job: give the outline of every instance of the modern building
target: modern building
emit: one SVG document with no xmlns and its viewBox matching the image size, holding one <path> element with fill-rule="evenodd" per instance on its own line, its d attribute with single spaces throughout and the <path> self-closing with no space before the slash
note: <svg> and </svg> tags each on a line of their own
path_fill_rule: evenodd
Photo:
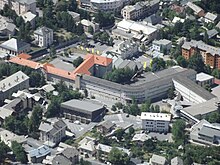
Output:
<svg viewBox="0 0 220 165">
<path fill-rule="evenodd" d="M 214 13 L 207 12 L 205 16 L 204 17 L 204 21 L 207 23 L 216 23 L 218 17 L 217 14 L 212 14 Z"/>
<path fill-rule="evenodd" d="M 84 155 L 89 155 L 87 156 L 91 157 L 95 156 L 96 152 L 95 139 L 87 136 L 79 142 L 79 146 L 78 149 L 80 153 Z"/>
<path fill-rule="evenodd" d="M 196 51 L 199 51 L 203 58 L 203 60 L 206 65 L 210 65 L 211 68 L 216 68 L 220 69 L 220 48 L 214 47 L 206 44 L 202 41 L 191 40 L 190 42 L 184 42 L 184 44 L 182 46 L 182 55 L 185 59 L 189 59 L 192 55 L 194 55 Z"/>
<path fill-rule="evenodd" d="M 48 147 L 49 146 L 43 145 L 41 146 L 36 149 L 30 150 L 27 155 L 28 155 L 28 158 L 29 162 L 34 163 L 42 163 L 43 159 L 45 159 L 47 155 L 49 155 L 51 152 L 50 148 Z"/>
<path fill-rule="evenodd" d="M 191 80 L 190 80 L 187 78 L 179 76 L 178 76 L 174 78 L 173 79 L 173 83 L 176 91 L 178 91 L 181 95 L 185 101 L 191 102 L 197 104 L 205 102 L 214 98 L 216 97 L 208 91 L 202 87 L 198 85 Z"/>
<path fill-rule="evenodd" d="M 171 120 L 171 114 L 160 113 L 156 113 L 142 112 L 141 115 L 142 125 L 142 129 L 153 132 L 165 132 L 165 133 L 169 132 L 169 124 Z"/>
<path fill-rule="evenodd" d="M 165 157 L 153 154 L 150 160 L 150 165 L 166 165 L 167 161 Z"/>
<path fill-rule="evenodd" d="M 200 143 L 201 144 L 210 146 L 211 145 L 215 145 L 219 146 L 220 144 L 220 125 L 216 123 L 212 124 L 205 120 L 201 120 L 200 122 L 193 125 L 191 129 L 190 136 L 191 142 L 195 142 L 196 144 Z"/>
<path fill-rule="evenodd" d="M 83 19 L 82 18 L 81 23 L 83 26 L 84 31 L 88 33 L 89 31 L 90 26 L 92 28 L 94 32 L 98 32 L 99 30 L 99 24 L 94 22 L 88 21 L 90 20 Z"/>
<path fill-rule="evenodd" d="M 200 16 L 198 17 L 202 17 L 206 15 L 205 14 L 204 10 L 200 7 L 191 2 L 188 2 L 186 5 L 194 11 L 194 14 Z"/>
<path fill-rule="evenodd" d="M 0 35 L 5 36 L 13 36 L 15 32 L 16 26 L 17 25 L 13 24 L 13 21 L 5 17 L 1 16 L 0 17 Z"/>
<path fill-rule="evenodd" d="M 40 47 L 49 47 L 53 42 L 53 30 L 49 28 L 42 26 L 44 27 L 41 27 L 34 31 L 34 33 L 35 43 Z"/>
<path fill-rule="evenodd" d="M 13 93 L 18 91 L 19 90 L 28 89 L 29 87 L 29 77 L 21 71 L 19 71 L 1 81 L 0 82 L 0 104 L 2 104 L 3 103 L 5 99 L 10 98 Z"/>
<path fill-rule="evenodd" d="M 22 53 L 26 53 L 30 51 L 31 50 L 30 46 L 31 45 L 27 43 L 14 38 L 13 38 L 9 39 L 10 40 L 4 42 L 1 44 L 0 45 L 0 52 L 4 52 L 6 54 L 12 55 L 14 56 Z"/>
<path fill-rule="evenodd" d="M 66 135 L 65 133 L 67 126 L 63 120 L 62 119 L 50 118 L 52 119 L 47 119 L 47 121 L 42 121 L 39 127 L 40 135 L 40 140 L 44 141 L 46 145 L 53 146 L 60 142 Z"/>
<path fill-rule="evenodd" d="M 63 114 L 65 118 L 75 121 L 77 120 L 83 123 L 86 123 L 99 121 L 104 117 L 105 113 L 105 109 L 104 105 L 94 101 L 88 100 L 79 100 L 73 99 L 62 103 L 61 105 L 61 109 Z"/>
<path fill-rule="evenodd" d="M 201 72 L 202 73 L 198 73 L 196 76 L 196 80 L 197 84 L 203 87 L 205 87 L 207 85 L 212 86 L 214 83 L 214 77 L 208 74 Z"/>
<path fill-rule="evenodd" d="M 112 121 L 104 121 L 100 123 L 96 126 L 98 132 L 99 132 L 104 135 L 105 135 L 112 132 L 114 130 L 116 126 L 116 124 L 111 122 Z"/>
<path fill-rule="evenodd" d="M 36 0 L 1 0 L 0 5 L 0 9 L 3 10 L 3 9 L 6 4 L 10 6 L 12 10 L 13 10 L 17 13 L 16 14 L 20 16 L 20 15 L 29 11 L 35 14 L 36 14 Z"/>
<path fill-rule="evenodd" d="M 170 40 L 164 39 L 160 39 L 162 40 L 154 40 L 152 43 L 152 49 L 158 52 L 165 53 L 165 54 L 170 51 L 170 50 L 172 47 L 172 42 Z"/>
<path fill-rule="evenodd" d="M 124 19 L 136 20 L 141 18 L 146 17 L 157 12 L 159 9 L 159 2 L 161 1 L 157 0 L 154 0 L 150 1 L 138 2 L 134 5 L 128 5 L 124 7 L 121 11 L 121 14 Z"/>
<path fill-rule="evenodd" d="M 110 51 L 107 51 L 114 56 L 121 57 L 123 59 L 128 59 L 133 57 L 139 53 L 138 44 L 137 45 L 134 41 L 130 40 L 125 40 L 127 41 L 123 41 L 117 45 L 114 45 L 113 50 L 112 47 Z"/>
<path fill-rule="evenodd" d="M 158 31 L 157 27 L 156 27 L 152 25 L 145 25 L 144 23 L 132 21 L 133 20 L 127 20 L 123 19 L 122 21 L 118 22 L 117 27 L 117 28 L 112 30 L 113 37 L 122 40 L 129 40 L 131 39 L 140 43 L 148 43 L 157 38 Z"/>
</svg>

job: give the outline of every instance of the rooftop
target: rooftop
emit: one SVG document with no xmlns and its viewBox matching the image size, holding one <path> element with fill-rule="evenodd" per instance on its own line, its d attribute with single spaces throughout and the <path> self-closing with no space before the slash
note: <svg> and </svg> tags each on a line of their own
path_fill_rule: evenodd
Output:
<svg viewBox="0 0 220 165">
<path fill-rule="evenodd" d="M 95 151 L 95 139 L 87 136 L 79 142 L 79 149 L 84 149 L 92 152 Z"/>
<path fill-rule="evenodd" d="M 202 82 L 205 81 L 212 79 L 214 79 L 214 77 L 205 73 L 201 72 L 201 73 L 196 74 L 196 81 Z"/>
<path fill-rule="evenodd" d="M 149 139 L 151 139 L 151 137 L 144 133 L 138 133 L 137 135 L 136 133 L 132 139 L 132 141 L 142 141 L 143 142 Z"/>
<path fill-rule="evenodd" d="M 175 158 L 171 159 L 171 165 L 184 165 L 183 162 L 183 160 L 179 157 L 173 157 Z"/>
<path fill-rule="evenodd" d="M 31 150 L 30 152 L 29 150 L 29 154 L 31 158 L 34 157 L 38 158 L 43 157 L 49 154 L 51 153 L 49 152 L 51 152 L 49 147 L 45 145 L 41 146 L 39 148 Z"/>
<path fill-rule="evenodd" d="M 203 9 L 200 7 L 191 2 L 188 2 L 187 5 L 189 7 L 193 10 L 194 10 L 194 12 L 198 13 L 202 11 Z"/>
<path fill-rule="evenodd" d="M 34 18 L 35 20 L 36 15 L 31 12 L 27 12 L 21 15 L 25 22 L 31 22 Z"/>
<path fill-rule="evenodd" d="M 6 78 L 1 81 L 0 82 L 0 92 L 4 92 L 14 87 L 15 86 L 20 84 L 20 83 L 25 81 L 29 79 L 29 77 L 21 71 L 19 71 L 10 76 Z"/>
<path fill-rule="evenodd" d="M 215 21 L 217 19 L 217 15 L 209 12 L 207 12 L 207 15 L 206 13 L 205 18 L 211 20 L 211 21 Z"/>
<path fill-rule="evenodd" d="M 14 25 L 12 21 L 5 17 L 1 16 L 0 17 L 0 31 L 6 30 L 6 29 L 10 31 L 11 32 L 13 32 L 15 30 L 16 26 L 17 25 Z"/>
<path fill-rule="evenodd" d="M 153 162 L 160 165 L 165 165 L 166 161 L 166 158 L 165 157 L 153 154 L 152 159 L 151 157 L 151 162 Z"/>
<path fill-rule="evenodd" d="M 4 42 L 0 45 L 0 47 L 6 49 L 18 52 L 20 50 L 22 50 L 22 48 L 28 45 L 31 45 L 25 42 L 17 40 L 19 39 L 12 38 Z"/>
<path fill-rule="evenodd" d="M 110 153 L 110 152 L 112 149 L 112 147 L 104 144 L 100 144 L 100 142 L 96 147 L 97 150 L 100 150 L 106 153 Z M 127 149 L 119 147 L 115 147 L 125 153 L 128 153 L 126 154 L 130 155 L 130 151 Z"/>
<path fill-rule="evenodd" d="M 34 34 L 41 35 L 39 36 L 44 36 L 48 34 L 49 33 L 53 33 L 53 30 L 44 26 L 42 27 L 41 27 L 34 31 Z"/>
<path fill-rule="evenodd" d="M 165 39 L 161 39 L 159 40 L 155 40 L 154 39 L 153 44 L 164 45 L 172 44 L 173 43 L 169 40 Z"/>
<path fill-rule="evenodd" d="M 31 60 L 25 59 L 27 57 L 23 58 L 23 56 L 18 56 L 16 57 L 12 57 L 9 61 L 9 62 L 24 66 L 26 66 L 33 69 L 38 69 L 43 66 L 42 65 L 42 64 L 39 63 Z"/>
<path fill-rule="evenodd" d="M 103 104 L 101 104 L 101 103 L 90 100 L 81 100 L 73 99 L 62 103 L 61 106 L 61 107 L 66 108 L 72 109 L 74 110 L 75 108 L 85 112 L 92 112 L 97 110 L 103 108 Z"/>
<path fill-rule="evenodd" d="M 161 113 L 154 113 L 146 112 L 142 112 L 141 115 L 141 119 L 144 120 L 149 120 L 164 121 L 170 121 L 171 119 L 171 114 Z"/>
<path fill-rule="evenodd" d="M 110 121 L 104 121 L 100 123 L 96 126 L 102 126 L 107 129 L 109 129 L 113 127 L 114 125 L 115 127 L 115 123 L 113 123 Z"/>
</svg>

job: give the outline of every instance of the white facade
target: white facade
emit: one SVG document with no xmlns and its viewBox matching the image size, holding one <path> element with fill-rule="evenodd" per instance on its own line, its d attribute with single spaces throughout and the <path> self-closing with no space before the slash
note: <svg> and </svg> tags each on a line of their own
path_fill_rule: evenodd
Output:
<svg viewBox="0 0 220 165">
<path fill-rule="evenodd" d="M 169 130 L 169 124 L 171 120 L 171 114 L 160 113 L 156 113 L 142 112 L 141 115 L 142 125 L 142 129 L 154 132 L 168 132 Z"/>
<path fill-rule="evenodd" d="M 205 17 L 204 21 L 207 23 L 215 23 L 215 22 L 217 19 L 217 15 L 209 12 L 205 15 L 204 19 Z"/>
<path fill-rule="evenodd" d="M 162 54 L 164 50 L 169 51 L 170 50 L 172 46 L 172 42 L 168 40 L 164 39 L 160 39 L 162 40 L 157 40 L 153 41 L 152 46 L 153 50 L 155 50 L 159 52 L 162 52 Z"/>
<path fill-rule="evenodd" d="M 198 73 L 196 76 L 196 81 L 200 86 L 205 87 L 206 85 L 210 85 L 210 86 L 214 84 L 214 77 L 205 73 L 201 72 L 202 73 Z"/>
<path fill-rule="evenodd" d="M 40 47 L 46 47 L 50 46 L 53 42 L 53 30 L 49 28 L 45 27 L 42 27 L 38 29 L 34 32 L 34 36 L 36 44 Z"/>
<path fill-rule="evenodd" d="M 107 0 L 92 0 L 90 1 L 91 5 L 91 8 L 94 10 L 110 11 L 113 11 L 121 9 L 124 5 L 126 3 L 130 1 L 128 0 L 111 0 L 105 1 Z"/>
</svg>

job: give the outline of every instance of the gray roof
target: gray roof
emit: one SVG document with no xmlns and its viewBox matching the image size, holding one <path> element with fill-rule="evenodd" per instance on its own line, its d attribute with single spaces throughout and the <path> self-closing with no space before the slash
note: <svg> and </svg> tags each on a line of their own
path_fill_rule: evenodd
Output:
<svg viewBox="0 0 220 165">
<path fill-rule="evenodd" d="M 20 3 L 25 4 L 29 4 L 36 3 L 36 0 L 16 0 Z"/>
<path fill-rule="evenodd" d="M 144 19 L 144 21 L 152 24 L 153 25 L 157 24 L 162 22 L 162 17 L 156 14 L 154 14 Z"/>
<path fill-rule="evenodd" d="M 64 149 L 64 151 L 62 152 L 62 156 L 63 155 L 67 158 L 69 159 L 77 155 L 79 155 L 79 153 L 77 149 L 75 148 L 68 148 Z"/>
<path fill-rule="evenodd" d="M 66 127 L 66 126 L 65 122 L 61 119 L 57 119 L 57 120 L 52 122 L 48 121 L 44 122 L 46 121 L 42 121 L 39 127 L 39 130 L 45 132 L 47 132 L 52 135 L 61 129 L 65 127 Z"/>
<path fill-rule="evenodd" d="M 107 129 L 109 129 L 113 127 L 114 125 L 115 127 L 115 123 L 113 123 L 110 121 L 104 121 L 99 124 L 98 125 L 98 126 L 102 126 L 106 128 Z"/>
<path fill-rule="evenodd" d="M 73 99 L 62 103 L 61 106 L 61 107 L 71 109 L 69 110 L 74 110 L 79 109 L 84 112 L 86 113 L 87 112 L 93 112 L 102 108 L 103 108 L 103 104 L 101 104 L 101 103 L 90 100 L 81 100 Z"/>
<path fill-rule="evenodd" d="M 54 165 L 72 165 L 72 162 L 67 158 L 61 155 L 57 155 L 53 158 L 52 163 Z"/>
<path fill-rule="evenodd" d="M 166 158 L 165 157 L 153 154 L 152 159 L 151 157 L 151 162 L 152 162 L 156 163 L 160 165 L 164 165 L 166 162 Z"/>
<path fill-rule="evenodd" d="M 30 157 L 34 157 L 38 158 L 43 157 L 47 155 L 51 152 L 49 147 L 44 145 L 42 146 L 38 147 L 40 148 L 34 149 L 30 151 L 29 152 Z"/>
<path fill-rule="evenodd" d="M 210 124 L 203 124 L 203 126 L 199 132 L 199 134 L 204 136 L 213 138 L 213 140 L 215 136 L 216 138 L 216 136 L 220 138 L 220 127 L 219 126 L 215 126 Z"/>
<path fill-rule="evenodd" d="M 10 39 L 7 41 L 6 41 L 0 45 L 0 47 L 6 49 L 11 50 L 17 52 L 24 49 L 21 48 L 31 45 L 27 43 L 14 38 L 12 38 Z"/>
<path fill-rule="evenodd" d="M 171 160 L 171 165 L 183 165 L 183 161 L 180 157 L 176 157 L 172 159 Z"/>
<path fill-rule="evenodd" d="M 25 81 L 29 79 L 29 77 L 21 71 L 19 71 L 10 76 L 6 78 L 1 81 L 0 82 L 0 91 L 3 92 L 4 92 L 16 86 Z"/>
<path fill-rule="evenodd" d="M 14 31 L 16 27 L 13 23 L 14 22 L 5 17 L 0 16 L 0 31 L 2 31 L 6 29 L 10 31 L 11 32 L 13 32 Z"/>
<path fill-rule="evenodd" d="M 217 96 L 215 96 L 211 93 L 202 87 L 198 85 L 191 80 L 182 76 L 178 76 L 173 79 L 178 82 L 184 86 L 188 89 L 192 91 L 207 101 L 212 99 L 216 97 Z"/>
<path fill-rule="evenodd" d="M 42 27 L 41 27 L 34 31 L 34 35 L 35 34 L 43 36 L 49 33 L 53 32 L 53 30 L 44 26 Z"/>
</svg>

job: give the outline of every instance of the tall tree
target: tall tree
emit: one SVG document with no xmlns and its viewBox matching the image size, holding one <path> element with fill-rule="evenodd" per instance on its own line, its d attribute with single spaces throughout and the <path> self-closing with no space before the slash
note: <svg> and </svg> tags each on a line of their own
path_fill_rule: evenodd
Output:
<svg viewBox="0 0 220 165">
<path fill-rule="evenodd" d="M 43 114 L 42 116 L 43 111 L 42 107 L 39 106 L 41 105 L 38 105 L 34 106 L 32 114 L 29 121 L 29 132 L 36 132 L 38 130 L 40 123 L 42 119 Z"/>
<path fill-rule="evenodd" d="M 174 141 L 179 142 L 177 141 L 182 142 L 183 142 L 185 137 L 185 131 L 184 131 L 186 124 L 185 126 L 185 121 L 181 119 L 176 120 L 173 124 L 172 129 L 172 133 Z"/>
<path fill-rule="evenodd" d="M 108 159 L 112 164 L 117 165 L 127 165 L 129 162 L 130 161 L 128 155 L 122 151 L 117 148 L 113 147 L 110 152 L 108 156 Z"/>
<path fill-rule="evenodd" d="M 12 142 L 12 147 L 11 147 L 14 154 L 15 154 L 16 158 L 16 160 L 21 162 L 22 163 L 27 163 L 28 161 L 27 156 L 25 152 L 23 147 L 22 146 L 22 145 L 15 141 Z"/>
</svg>

